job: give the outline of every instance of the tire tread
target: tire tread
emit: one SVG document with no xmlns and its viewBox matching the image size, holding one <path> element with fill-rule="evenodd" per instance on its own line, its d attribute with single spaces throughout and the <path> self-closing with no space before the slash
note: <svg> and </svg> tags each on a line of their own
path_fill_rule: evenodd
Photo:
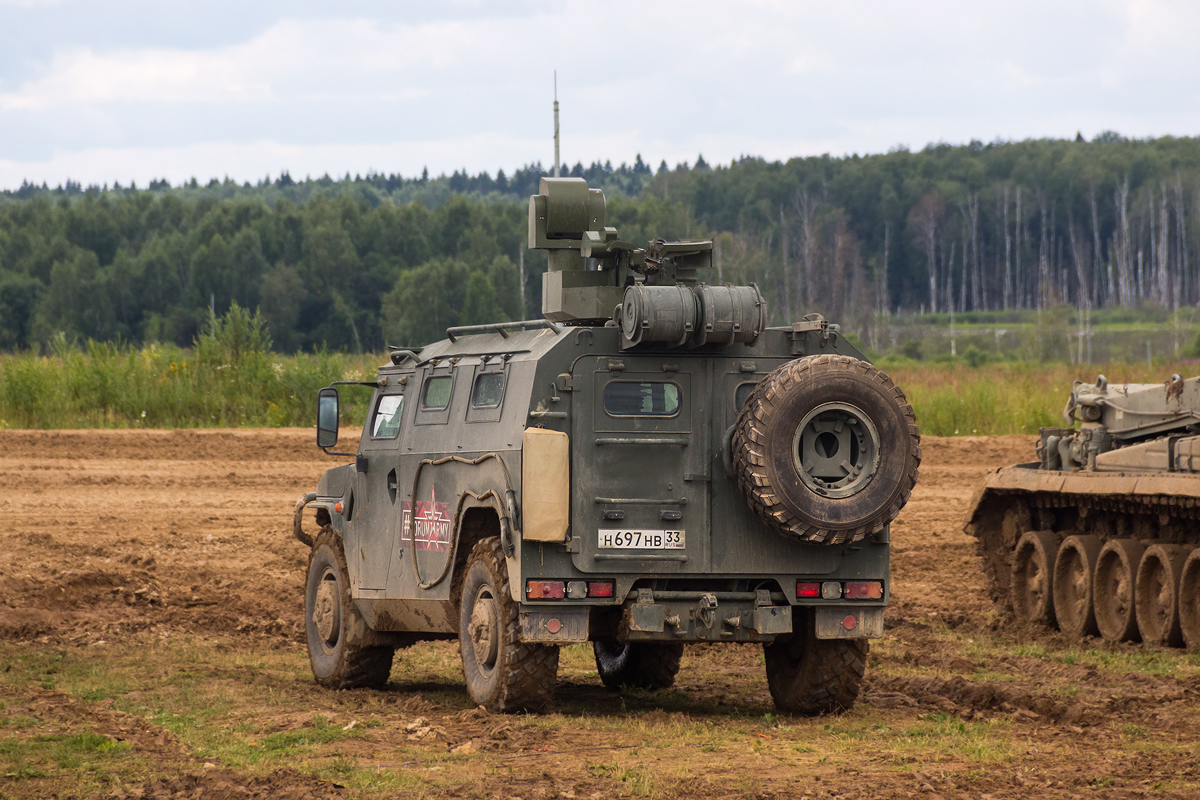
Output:
<svg viewBox="0 0 1200 800">
<path fill-rule="evenodd" d="M 511 598 L 507 567 L 499 537 L 489 537 L 479 541 L 474 545 L 467 562 L 467 572 L 476 561 L 482 561 L 492 576 L 502 619 L 503 633 L 500 645 L 506 653 L 496 666 L 505 671 L 499 676 L 497 690 L 492 698 L 483 704 L 491 710 L 503 712 L 540 711 L 547 707 L 552 700 L 557 676 L 559 650 L 557 646 L 522 642 L 520 638 L 519 608 Z M 468 646 L 460 631 L 460 647 Z"/>
<path fill-rule="evenodd" d="M 896 516 L 907 502 L 916 483 L 921 459 L 920 435 L 913 410 L 901 389 L 893 384 L 889 376 L 867 362 L 847 356 L 824 354 L 792 360 L 767 375 L 751 394 L 737 420 L 732 444 L 734 469 L 737 480 L 752 509 L 781 534 L 808 543 L 835 545 L 855 542 L 879 531 Z M 899 409 L 910 440 L 910 452 L 898 492 L 881 513 L 862 525 L 845 529 L 837 529 L 814 522 L 801 520 L 786 509 L 780 497 L 781 488 L 774 485 L 767 465 L 768 421 L 775 413 L 780 401 L 803 381 L 812 379 L 815 372 L 848 369 L 877 384 Z"/>
<path fill-rule="evenodd" d="M 389 678 L 394 656 L 394 648 L 390 646 L 366 645 L 355 644 L 353 640 L 355 631 L 367 631 L 367 625 L 359 613 L 350 595 L 349 579 L 340 535 L 329 526 L 325 526 L 318 535 L 310 552 L 308 570 L 310 574 L 316 555 L 322 546 L 327 546 L 335 553 L 342 586 L 342 596 L 340 600 L 343 615 L 346 619 L 342 627 L 341 653 L 337 667 L 334 672 L 324 678 L 316 677 L 317 684 L 337 690 L 363 688 L 382 688 Z"/>
</svg>

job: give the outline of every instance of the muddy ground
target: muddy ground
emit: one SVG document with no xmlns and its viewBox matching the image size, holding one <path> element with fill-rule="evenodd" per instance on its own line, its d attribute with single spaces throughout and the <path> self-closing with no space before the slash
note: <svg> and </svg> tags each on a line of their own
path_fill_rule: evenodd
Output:
<svg viewBox="0 0 1200 800">
<path fill-rule="evenodd" d="M 757 647 L 689 647 L 676 689 L 662 694 L 605 692 L 581 647 L 564 654 L 555 709 L 544 716 L 496 717 L 471 707 L 456 677 L 457 651 L 454 643 L 422 644 L 399 655 L 386 691 L 329 693 L 310 684 L 300 622 L 305 549 L 290 536 L 291 505 L 332 462 L 313 447 L 310 430 L 233 431 L 0 431 L 0 476 L 4 545 L 0 555 L 0 731 L 0 797 L 323 797 L 384 796 L 571 797 L 959 797 L 1200 796 L 1200 656 L 1086 642 L 1012 626 L 989 606 L 971 542 L 960 530 L 967 503 L 987 468 L 1029 459 L 1029 437 L 925 439 L 919 487 L 893 529 L 893 596 L 885 639 L 874 645 L 861 705 L 849 714 L 812 721 L 774 714 Z M 121 744 L 129 764 L 115 768 L 37 762 L 36 745 L 81 732 Z M 223 709 L 192 729 L 170 722 L 160 704 L 178 701 L 180 683 Z M 314 729 L 351 731 L 268 758 L 249 755 L 264 737 Z M 57 679 L 32 667 L 56 660 L 77 665 Z M 257 660 L 258 667 L 228 666 L 231 652 Z M 32 766 L 12 766 L 27 749 Z M 209 660 L 212 670 L 178 667 Z"/>
</svg>

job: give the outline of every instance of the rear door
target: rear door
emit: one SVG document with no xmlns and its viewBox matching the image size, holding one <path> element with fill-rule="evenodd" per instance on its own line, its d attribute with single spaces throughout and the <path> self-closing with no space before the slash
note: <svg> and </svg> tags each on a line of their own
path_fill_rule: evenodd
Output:
<svg viewBox="0 0 1200 800">
<path fill-rule="evenodd" d="M 714 435 L 719 438 L 714 449 L 719 463 L 715 466 L 710 495 L 712 527 L 712 571 L 718 574 L 750 575 L 795 574 L 826 574 L 839 565 L 843 548 L 800 544 L 773 531 L 753 512 L 726 463 L 730 458 L 731 432 L 742 406 L 756 385 L 769 373 L 789 359 L 739 358 L 714 358 L 711 362 L 713 371 L 711 400 Z"/>
<path fill-rule="evenodd" d="M 709 519 L 709 377 L 704 360 L 637 356 L 580 358 L 572 373 L 572 535 L 579 540 L 573 556 L 575 566 L 584 572 L 695 573 L 708 571 L 711 558 Z"/>
</svg>

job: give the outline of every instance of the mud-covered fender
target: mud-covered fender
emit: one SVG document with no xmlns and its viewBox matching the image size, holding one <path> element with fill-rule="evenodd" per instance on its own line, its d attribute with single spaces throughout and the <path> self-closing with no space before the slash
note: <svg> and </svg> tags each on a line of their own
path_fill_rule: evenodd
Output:
<svg viewBox="0 0 1200 800">
<path fill-rule="evenodd" d="M 450 556 L 439 576 L 417 574 L 419 590 L 429 590 L 451 577 L 459 562 L 466 554 L 461 541 L 466 516 L 472 508 L 485 508 L 495 513 L 499 523 L 499 530 L 494 532 L 501 537 L 511 578 L 516 549 L 512 546 L 515 525 L 514 517 L 520 517 L 515 490 L 507 464 L 499 453 L 491 452 L 472 459 L 460 456 L 447 456 L 435 459 L 424 459 L 418 464 L 414 475 L 411 494 L 414 498 L 422 496 L 423 486 L 441 480 L 444 485 L 453 486 L 457 500 L 453 516 L 453 535 Z M 415 521 L 413 516 L 401 535 L 403 540 L 413 541 Z"/>
<path fill-rule="evenodd" d="M 463 525 L 467 512 L 473 509 L 489 510 L 495 514 L 499 524 L 499 534 L 509 576 L 510 591 L 514 600 L 520 603 L 523 599 L 519 593 L 520 575 L 520 548 L 515 547 L 515 542 L 510 503 L 505 501 L 510 493 L 499 487 L 478 493 L 468 490 L 460 499 L 460 511 L 455 522 L 455 545 L 461 561 L 467 554 L 461 540 L 464 534 Z"/>
</svg>

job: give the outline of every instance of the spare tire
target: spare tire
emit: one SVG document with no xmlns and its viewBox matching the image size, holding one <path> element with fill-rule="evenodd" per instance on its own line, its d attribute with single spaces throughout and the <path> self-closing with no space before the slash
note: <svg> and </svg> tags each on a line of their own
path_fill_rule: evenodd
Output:
<svg viewBox="0 0 1200 800">
<path fill-rule="evenodd" d="M 841 355 L 817 355 L 794 360 L 774 370 L 754 388 L 739 414 L 732 442 L 734 470 L 739 485 L 753 510 L 772 528 L 784 536 L 804 542 L 834 545 L 857 541 L 880 530 L 897 515 L 907 501 L 916 482 L 920 460 L 920 437 L 912 408 L 888 376 L 865 361 Z"/>
</svg>

